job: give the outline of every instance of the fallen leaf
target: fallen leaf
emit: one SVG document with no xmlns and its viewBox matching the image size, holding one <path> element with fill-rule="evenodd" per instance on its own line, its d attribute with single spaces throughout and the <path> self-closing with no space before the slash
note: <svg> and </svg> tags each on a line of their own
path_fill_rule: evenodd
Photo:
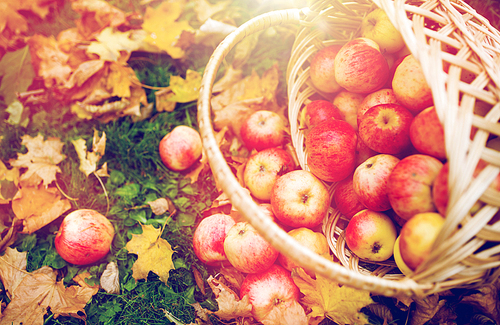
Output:
<svg viewBox="0 0 500 325">
<path fill-rule="evenodd" d="M 224 74 L 213 86 L 212 91 L 213 93 L 217 93 L 229 88 L 238 82 L 243 79 L 243 73 L 241 69 L 237 69 L 232 66 L 234 65 L 229 65 L 226 69 Z"/>
<path fill-rule="evenodd" d="M 72 280 L 79 284 L 81 287 L 92 288 L 98 290 L 99 290 L 99 286 L 98 284 L 90 285 L 86 282 L 86 279 L 90 278 L 91 276 L 89 272 L 84 272 L 76 275 Z"/>
<path fill-rule="evenodd" d="M 56 179 L 56 173 L 61 172 L 61 169 L 57 166 L 65 157 L 61 152 L 64 145 L 59 138 L 52 137 L 45 140 L 41 134 L 38 134 L 35 138 L 28 135 L 23 135 L 21 144 L 25 146 L 28 150 L 26 154 L 18 154 L 17 159 L 9 161 L 12 167 L 24 167 L 28 170 L 22 174 L 20 178 L 22 186 L 36 186 L 41 183 L 46 187 Z"/>
<path fill-rule="evenodd" d="M 127 16 L 124 12 L 105 1 L 101 0 L 76 0 L 72 2 L 72 9 L 80 14 L 80 18 L 75 21 L 79 33 L 88 39 L 89 38 L 96 33 L 107 27 L 117 27 L 127 23 Z"/>
<path fill-rule="evenodd" d="M 9 170 L 4 163 L 0 159 L 0 204 L 5 204 L 10 202 L 14 197 L 18 190 L 20 176 L 20 172 L 19 168 L 15 167 Z"/>
<path fill-rule="evenodd" d="M 180 76 L 170 76 L 170 85 L 164 89 L 160 90 L 155 93 L 156 99 L 156 106 L 158 111 L 173 111 L 177 102 L 184 103 L 198 100 L 199 95 L 199 91 L 201 84 L 201 74 L 195 71 L 188 69 L 186 73 L 186 77 L 185 79 Z"/>
<path fill-rule="evenodd" d="M 22 92 L 26 91 L 33 81 L 35 74 L 31 61 L 31 57 L 28 45 L 16 51 L 8 52 L 0 59 L 0 74 L 2 77 L 0 85 L 0 96 L 3 97 L 5 104 L 10 105 L 15 99 L 17 101 L 16 92 Z"/>
<path fill-rule="evenodd" d="M 215 48 L 225 37 L 231 33 L 236 30 L 236 26 L 232 25 L 209 18 L 196 31 L 194 37 L 194 43 L 201 44 Z"/>
<path fill-rule="evenodd" d="M 359 290 L 347 286 L 343 286 L 320 275 L 316 275 L 316 280 L 311 277 L 301 268 L 297 268 L 292 271 L 292 278 L 304 296 L 301 300 L 302 304 L 311 310 L 307 315 L 308 318 L 314 318 L 318 317 L 322 318 L 326 317 L 338 324 L 367 324 L 368 320 L 366 316 L 360 312 L 361 308 L 373 302 L 368 291 Z"/>
<path fill-rule="evenodd" d="M 170 199 L 166 198 L 160 198 L 153 201 L 150 201 L 146 203 L 151 207 L 153 214 L 157 215 L 161 215 L 167 212 L 168 211 L 172 211 L 171 214 L 175 213 L 175 207 L 173 203 Z"/>
<path fill-rule="evenodd" d="M 137 235 L 132 233 L 132 239 L 126 244 L 126 248 L 130 254 L 136 254 L 138 257 L 132 268 L 134 280 L 146 279 L 150 270 L 159 276 L 161 281 L 167 284 L 170 270 L 175 268 L 172 259 L 173 251 L 170 244 L 167 241 L 160 237 L 161 235 L 162 229 L 157 229 L 150 225 L 142 225 L 143 234 Z"/>
<path fill-rule="evenodd" d="M 240 317 L 252 317 L 252 306 L 249 300 L 248 294 L 246 295 L 240 300 L 238 295 L 226 285 L 211 276 L 207 280 L 216 298 L 218 305 L 219 309 L 214 313 L 219 317 L 225 320 L 228 320 Z"/>
<path fill-rule="evenodd" d="M 434 317 L 434 316 L 439 310 L 447 301 L 439 299 L 439 294 L 434 294 L 421 298 L 414 298 L 415 305 L 415 309 L 412 315 L 411 324 L 414 325 L 422 325 L 426 323 Z"/>
<path fill-rule="evenodd" d="M 26 274 L 27 258 L 27 252 L 19 252 L 15 249 L 7 247 L 3 256 L 0 256 L 0 278 L 3 284 L 8 297 L 12 300 L 15 290 Z"/>
<path fill-rule="evenodd" d="M 198 20 L 203 23 L 204 22 L 215 14 L 219 12 L 223 11 L 231 4 L 230 0 L 216 2 L 214 5 L 206 0 L 196 0 L 195 2 L 194 9 L 197 15 Z"/>
<path fill-rule="evenodd" d="M 107 293 L 112 294 L 119 294 L 120 292 L 119 272 L 117 264 L 114 262 L 109 262 L 106 268 L 102 274 L 100 280 L 100 285 Z"/>
<path fill-rule="evenodd" d="M 142 42 L 140 39 L 139 41 L 131 39 L 132 30 L 124 32 L 118 31 L 111 27 L 106 27 L 100 34 L 96 36 L 96 41 L 92 41 L 85 52 L 90 53 L 97 54 L 101 60 L 126 62 L 129 58 L 131 53 L 139 48 Z"/>
<path fill-rule="evenodd" d="M 87 151 L 86 142 L 84 139 L 77 139 L 71 141 L 74 146 L 80 161 L 79 169 L 88 177 L 91 173 L 96 172 L 97 168 L 97 164 L 102 157 L 105 153 L 106 139 L 106 135 L 104 131 L 101 137 L 98 136 L 97 130 L 94 130 L 94 135 L 93 140 L 92 151 Z M 102 177 L 103 172 L 100 172 Z"/>
<path fill-rule="evenodd" d="M 27 115 L 25 111 L 24 106 L 20 101 L 16 99 L 11 103 L 10 103 L 5 111 L 10 114 L 6 122 L 12 125 L 17 125 L 22 127 L 26 127 L 29 123 L 29 117 L 25 116 Z"/>
</svg>

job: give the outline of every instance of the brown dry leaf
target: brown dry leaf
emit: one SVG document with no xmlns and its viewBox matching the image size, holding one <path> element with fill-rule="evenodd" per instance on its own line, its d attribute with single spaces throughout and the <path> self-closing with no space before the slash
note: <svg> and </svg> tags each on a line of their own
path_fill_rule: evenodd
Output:
<svg viewBox="0 0 500 325">
<path fill-rule="evenodd" d="M 106 139 L 106 135 L 104 131 L 100 138 L 97 130 L 94 130 L 93 143 L 92 147 L 92 151 L 87 151 L 86 142 L 84 139 L 71 140 L 74 146 L 80 161 L 79 169 L 88 177 L 91 173 L 95 172 L 100 174 L 100 176 L 110 176 L 103 172 L 103 168 L 97 170 L 97 164 L 101 158 L 105 153 Z"/>
<path fill-rule="evenodd" d="M 122 32 L 110 27 L 106 27 L 99 35 L 95 36 L 97 41 L 92 41 L 86 50 L 87 54 L 97 54 L 101 60 L 119 62 L 125 62 L 129 59 L 132 52 L 140 48 L 142 40 L 132 39 L 133 34 L 133 30 Z"/>
<path fill-rule="evenodd" d="M 237 294 L 227 286 L 211 276 L 207 280 L 207 281 L 216 297 L 216 301 L 218 302 L 219 309 L 214 313 L 219 317 L 224 320 L 228 320 L 240 317 L 251 317 L 252 306 L 249 301 L 248 295 L 245 296 L 240 300 Z"/>
<path fill-rule="evenodd" d="M 14 197 L 18 190 L 19 183 L 20 177 L 20 171 L 18 167 L 15 167 L 9 170 L 4 163 L 0 159 L 0 204 L 6 204 L 10 202 Z"/>
<path fill-rule="evenodd" d="M 234 65 L 231 65 L 226 68 L 224 75 L 214 84 L 212 89 L 213 93 L 217 93 L 229 88 L 243 79 L 243 72 L 241 69 L 237 69 L 232 66 Z"/>
<path fill-rule="evenodd" d="M 439 310 L 447 301 L 439 299 L 439 294 L 435 294 L 422 298 L 413 298 L 416 305 L 415 311 L 412 315 L 410 325 L 422 325 L 431 320 L 434 316 Z"/>
<path fill-rule="evenodd" d="M 27 252 L 19 252 L 15 249 L 7 247 L 3 256 L 0 256 L 0 278 L 3 284 L 8 297 L 12 300 L 14 291 L 27 273 L 26 271 L 27 261 Z"/>
<path fill-rule="evenodd" d="M 11 166 L 16 167 L 24 167 L 28 169 L 20 176 L 21 186 L 36 186 L 41 183 L 46 187 L 56 179 L 56 173 L 61 172 L 60 168 L 57 166 L 65 157 L 61 152 L 64 145 L 59 138 L 52 137 L 45 140 L 41 134 L 38 134 L 35 138 L 28 135 L 24 135 L 21 137 L 23 145 L 27 148 L 28 152 L 25 154 L 18 154 L 18 158 L 10 161 Z"/>
<path fill-rule="evenodd" d="M 173 251 L 170 244 L 167 241 L 160 237 L 161 235 L 162 229 L 157 229 L 150 225 L 142 225 L 143 233 L 139 235 L 133 234 L 131 240 L 125 245 L 129 253 L 138 255 L 138 258 L 132 267 L 133 277 L 136 280 L 148 278 L 147 277 L 150 270 L 159 276 L 160 280 L 167 284 L 170 270 L 174 268 L 172 260 Z"/>
<path fill-rule="evenodd" d="M 156 107 L 159 112 L 166 111 L 170 112 L 174 110 L 177 102 L 184 103 L 194 101 L 198 99 L 202 76 L 198 72 L 188 69 L 186 73 L 186 77 L 185 79 L 180 76 L 170 76 L 170 85 L 164 89 L 160 90 L 155 93 L 156 99 Z"/>
<path fill-rule="evenodd" d="M 160 198 L 153 201 L 146 202 L 150 207 L 154 215 L 161 215 L 167 212 L 167 211 L 171 211 L 171 214 L 175 213 L 175 207 L 172 201 L 168 198 Z"/>
<path fill-rule="evenodd" d="M 72 2 L 72 9 L 80 14 L 80 18 L 75 21 L 77 27 L 80 34 L 87 38 L 107 27 L 115 27 L 123 25 L 127 23 L 128 17 L 124 12 L 113 6 L 106 1 L 102 0 L 76 0 Z"/>
<path fill-rule="evenodd" d="M 497 322 L 500 321 L 500 302 L 498 298 L 500 285 L 500 281 L 498 278 L 495 282 L 486 284 L 478 289 L 479 292 L 465 297 L 462 299 L 462 303 L 475 304 L 482 307 L 486 313 L 492 316 Z"/>
<path fill-rule="evenodd" d="M 322 318 L 327 317 L 335 322 L 339 324 L 367 324 L 368 320 L 366 316 L 360 312 L 361 308 L 373 302 L 368 291 L 359 290 L 346 286 L 342 286 L 320 275 L 316 275 L 316 280 L 311 277 L 301 268 L 297 268 L 292 271 L 292 278 L 304 296 L 301 300 L 302 304 L 311 310 L 307 315 L 308 318 L 314 318 L 318 317 Z"/>
<path fill-rule="evenodd" d="M 223 278 L 238 290 L 240 289 L 243 282 L 245 278 L 245 275 L 233 267 L 231 266 L 225 266 L 220 269 L 220 273 L 225 277 Z"/>
<path fill-rule="evenodd" d="M 114 262 L 109 262 L 106 268 L 102 274 L 100 280 L 100 284 L 103 289 L 108 293 L 113 294 L 120 294 L 119 272 L 117 264 Z"/>
</svg>

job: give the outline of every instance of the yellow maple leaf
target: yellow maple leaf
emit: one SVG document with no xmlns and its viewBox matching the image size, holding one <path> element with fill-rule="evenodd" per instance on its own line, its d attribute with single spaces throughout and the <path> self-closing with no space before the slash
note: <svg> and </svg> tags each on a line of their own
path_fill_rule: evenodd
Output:
<svg viewBox="0 0 500 325">
<path fill-rule="evenodd" d="M 143 233 L 138 235 L 133 234 L 131 240 L 126 244 L 126 248 L 130 254 L 137 254 L 138 258 L 132 267 L 133 277 L 136 280 L 147 278 L 149 271 L 151 271 L 158 275 L 161 281 L 167 284 L 170 270 L 175 268 L 172 259 L 173 251 L 170 244 L 164 239 L 160 237 L 163 229 L 157 229 L 151 225 L 142 225 Z"/>
<path fill-rule="evenodd" d="M 202 76 L 198 72 L 188 69 L 186 73 L 186 77 L 185 79 L 180 76 L 171 76 L 169 86 L 155 93 L 156 101 L 157 111 L 174 111 L 176 102 L 184 103 L 194 101 L 198 99 Z"/>
<path fill-rule="evenodd" d="M 101 169 L 97 170 L 97 164 L 101 158 L 105 153 L 106 139 L 106 135 L 104 131 L 100 138 L 97 131 L 98 130 L 94 130 L 94 135 L 93 140 L 92 151 L 87 151 L 86 142 L 84 139 L 77 139 L 71 141 L 74 146 L 80 161 L 79 169 L 88 177 L 92 173 L 96 172 L 100 176 L 107 176 L 107 167 L 106 163 Z"/>
<path fill-rule="evenodd" d="M 141 45 L 141 41 L 131 39 L 132 31 L 121 32 L 116 30 L 112 27 L 106 27 L 100 34 L 96 36 L 96 41 L 91 42 L 86 51 L 88 53 L 93 53 L 98 55 L 101 60 L 112 61 L 127 61 L 133 51 L 137 50 Z"/>
<path fill-rule="evenodd" d="M 343 286 L 320 275 L 316 275 L 316 279 L 311 278 L 302 268 L 293 269 L 292 278 L 304 296 L 301 300 L 301 303 L 311 309 L 308 318 L 313 318 L 317 317 L 322 318 L 327 317 L 335 322 L 339 324 L 367 324 L 368 320 L 366 316 L 360 312 L 361 308 L 373 302 L 368 291 L 355 289 L 347 286 Z"/>
<path fill-rule="evenodd" d="M 194 30 L 187 21 L 177 21 L 183 11 L 186 1 L 184 0 L 169 0 L 163 2 L 155 9 L 148 7 L 146 10 L 142 27 L 147 33 L 145 41 L 167 52 L 172 58 L 177 59 L 182 58 L 185 54 L 184 50 L 177 46 L 178 39 L 183 31 L 193 32 Z"/>
<path fill-rule="evenodd" d="M 15 167 L 9 170 L 4 163 L 0 159 L 0 204 L 5 204 L 10 202 L 14 196 L 18 189 L 20 174 L 19 168 Z"/>
</svg>

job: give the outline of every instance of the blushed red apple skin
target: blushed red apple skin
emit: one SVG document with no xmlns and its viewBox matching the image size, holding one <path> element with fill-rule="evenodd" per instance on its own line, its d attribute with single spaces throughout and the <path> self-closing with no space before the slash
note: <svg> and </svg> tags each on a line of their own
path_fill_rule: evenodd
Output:
<svg viewBox="0 0 500 325">
<path fill-rule="evenodd" d="M 202 152 L 202 143 L 200 133 L 192 128 L 184 125 L 179 125 L 166 135 L 162 139 L 159 144 L 159 152 L 162 162 L 170 169 L 176 171 L 182 171 L 187 169 L 193 165 L 201 156 Z"/>
<path fill-rule="evenodd" d="M 445 144 L 444 129 L 439 119 L 434 106 L 431 106 L 418 113 L 414 118 L 410 126 L 410 138 L 412 143 L 416 150 L 423 154 L 430 155 L 440 160 L 446 160 L 446 151 Z"/>
<path fill-rule="evenodd" d="M 63 259 L 69 263 L 77 265 L 85 265 L 95 263 L 108 254 L 115 233 L 114 228 L 110 221 L 104 216 L 95 210 L 87 209 L 81 209 L 69 213 L 64 219 L 55 238 L 55 247 L 57 252 Z"/>
<path fill-rule="evenodd" d="M 313 57 L 310 64 L 310 77 L 313 84 L 317 89 L 323 92 L 328 93 L 333 93 L 338 91 L 342 88 L 338 84 L 335 78 L 334 67 L 334 63 L 335 57 L 342 46 L 340 45 L 332 45 L 324 48 L 317 52 Z"/>
<path fill-rule="evenodd" d="M 325 181 L 332 182 L 340 181 L 352 173 L 355 167 L 357 142 L 357 135 L 353 127 L 348 123 L 344 121 L 331 119 L 323 122 L 317 125 L 311 130 L 306 138 L 305 144 L 307 153 L 307 163 L 311 172 L 319 178 Z"/>
<path fill-rule="evenodd" d="M 367 208 L 360 202 L 360 201 L 358 196 L 354 190 L 353 185 L 353 181 L 352 176 L 344 179 L 338 182 L 333 194 L 333 198 L 337 208 L 343 215 L 349 219 L 353 217 L 356 213 Z"/>
<path fill-rule="evenodd" d="M 193 249 L 196 256 L 204 263 L 208 265 L 214 265 L 229 264 L 224 249 L 224 240 L 230 228 L 236 223 L 232 217 L 226 214 L 216 213 L 201 220 L 193 234 Z"/>
<path fill-rule="evenodd" d="M 281 146 L 284 142 L 285 138 L 285 125 L 280 115 L 275 112 L 267 110 L 259 110 L 249 115 L 243 122 L 240 129 L 240 136 L 245 146 L 250 150 L 256 149 L 258 151 L 268 148 Z"/>
<path fill-rule="evenodd" d="M 306 111 L 305 122 L 307 127 L 311 128 L 320 123 L 331 118 L 341 120 L 344 118 L 339 108 L 334 105 L 330 102 L 325 100 L 315 100 L 306 105 L 305 109 Z"/>
<path fill-rule="evenodd" d="M 397 100 L 393 90 L 389 88 L 385 88 L 378 90 L 367 95 L 363 99 L 358 108 L 357 115 L 357 121 L 359 126 L 362 116 L 372 107 L 376 106 L 380 104 L 397 104 Z"/>
</svg>

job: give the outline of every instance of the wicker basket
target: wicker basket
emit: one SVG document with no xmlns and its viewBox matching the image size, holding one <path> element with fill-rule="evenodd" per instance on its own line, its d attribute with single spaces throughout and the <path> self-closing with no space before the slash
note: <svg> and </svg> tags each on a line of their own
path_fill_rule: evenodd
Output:
<svg viewBox="0 0 500 325">
<path fill-rule="evenodd" d="M 500 222 L 495 219 L 500 203 L 500 193 L 487 188 L 500 171 L 500 151 L 485 146 L 487 141 L 500 135 L 500 33 L 463 1 L 455 0 L 402 1 L 379 0 L 342 3 L 338 0 L 316 0 L 307 8 L 271 12 L 257 17 L 242 25 L 218 46 L 208 64 L 203 78 L 198 107 L 198 119 L 204 147 L 213 173 L 225 193 L 229 196 L 234 207 L 277 249 L 301 265 L 306 265 L 317 273 L 344 284 L 387 296 L 406 295 L 415 297 L 423 296 L 457 287 L 472 287 L 495 280 L 500 272 Z M 314 96 L 323 95 L 310 84 L 308 65 L 313 55 L 322 48 L 333 43 L 344 43 L 357 36 L 362 17 L 377 6 L 381 7 L 401 33 L 409 50 L 420 62 L 432 91 L 437 113 L 444 126 L 447 155 L 450 166 L 449 181 L 449 204 L 445 223 L 429 259 L 410 276 L 404 276 L 397 272 L 393 263 L 370 265 L 350 253 L 343 242 L 342 229 L 336 225 L 344 217 L 332 207 L 323 224 L 323 230 L 329 241 L 330 247 L 341 263 L 331 262 L 297 243 L 257 208 L 257 204 L 240 185 L 227 164 L 215 140 L 211 118 L 210 99 L 217 71 L 228 52 L 240 41 L 248 35 L 279 24 L 297 24 L 299 28 L 292 51 L 287 73 L 290 131 L 301 167 L 307 170 L 307 154 L 304 150 L 304 134 L 298 123 L 301 110 Z M 491 107 L 486 115 L 480 116 L 473 113 L 476 101 L 486 102 Z M 473 179 L 472 174 L 480 158 L 489 164 L 478 177 Z M 462 69 L 472 72 L 476 77 L 470 84 L 459 80 Z M 482 207 L 474 216 L 469 215 L 470 208 L 480 200 Z M 470 137 L 472 126 L 478 130 L 471 142 Z M 447 44 L 446 49 L 456 49 L 444 53 L 442 44 Z M 444 62 L 449 65 L 448 73 L 443 71 Z M 336 184 L 329 184 L 332 191 Z"/>
</svg>

